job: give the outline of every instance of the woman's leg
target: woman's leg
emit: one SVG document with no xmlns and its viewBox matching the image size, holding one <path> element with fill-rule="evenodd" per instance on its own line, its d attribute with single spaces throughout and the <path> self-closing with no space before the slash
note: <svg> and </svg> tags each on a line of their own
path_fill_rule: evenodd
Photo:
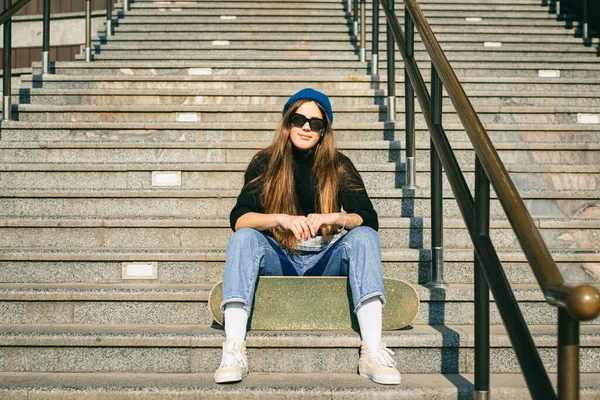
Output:
<svg viewBox="0 0 600 400">
<path fill-rule="evenodd" d="M 223 300 L 221 304 L 221 311 L 225 311 L 225 304 L 235 302 L 242 303 L 244 309 L 249 312 L 253 302 L 257 278 L 260 275 L 274 276 L 291 275 L 297 275 L 296 271 L 288 260 L 286 252 L 279 247 L 275 240 L 254 229 L 244 228 L 233 233 L 229 240 L 226 252 L 226 260 L 223 278 Z"/>
<path fill-rule="evenodd" d="M 394 354 L 381 343 L 382 323 L 382 309 L 385 304 L 381 258 L 381 251 L 379 235 L 375 230 L 367 227 L 358 227 L 351 230 L 320 257 L 313 268 L 307 271 L 305 275 L 319 276 L 348 276 L 352 294 L 354 309 L 358 319 L 362 342 L 359 364 L 359 373 L 379 383 L 388 384 L 400 384 L 400 374 L 395 368 L 395 362 L 390 356 Z"/>
<path fill-rule="evenodd" d="M 376 231 L 368 227 L 358 227 L 351 230 L 317 258 L 314 266 L 305 272 L 305 276 L 348 276 L 352 293 L 353 303 L 355 314 L 359 311 L 365 301 L 374 297 L 379 298 L 382 304 L 385 305 L 381 256 L 381 249 L 379 235 Z"/>
<path fill-rule="evenodd" d="M 224 314 L 226 340 L 223 346 L 222 361 L 214 376 L 216 383 L 234 382 L 243 379 L 248 371 L 245 344 L 248 316 L 253 300 L 256 283 L 258 275 L 281 275 L 295 271 L 287 259 L 286 254 L 276 243 L 273 239 L 253 229 L 239 229 L 230 238 L 226 253 L 226 263 L 223 281 L 223 301 L 220 308 Z"/>
</svg>

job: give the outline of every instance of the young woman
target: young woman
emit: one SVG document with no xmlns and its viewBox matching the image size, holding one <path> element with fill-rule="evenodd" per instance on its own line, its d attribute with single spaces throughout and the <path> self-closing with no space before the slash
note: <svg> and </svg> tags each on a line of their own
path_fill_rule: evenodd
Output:
<svg viewBox="0 0 600 400">
<path fill-rule="evenodd" d="M 391 356 L 393 352 L 381 344 L 382 308 L 385 304 L 377 214 L 366 191 L 361 177 L 351 161 L 337 150 L 332 126 L 333 114 L 329 99 L 325 94 L 306 87 L 292 96 L 286 103 L 272 144 L 255 155 L 245 172 L 245 183 L 230 216 L 231 229 L 235 230 L 228 243 L 223 283 L 223 301 L 221 307 L 224 314 L 226 340 L 223 346 L 222 362 L 214 377 L 217 383 L 240 381 L 248 372 L 245 343 L 248 316 L 253 300 L 257 276 L 348 276 L 362 340 L 358 372 L 378 383 L 387 384 L 400 384 L 400 375 Z"/>
</svg>

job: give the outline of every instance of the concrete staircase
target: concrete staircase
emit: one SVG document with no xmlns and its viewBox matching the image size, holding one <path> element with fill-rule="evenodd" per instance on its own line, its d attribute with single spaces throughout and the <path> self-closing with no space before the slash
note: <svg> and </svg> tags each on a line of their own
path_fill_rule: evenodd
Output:
<svg viewBox="0 0 600 400">
<path fill-rule="evenodd" d="M 2 122 L 0 158 L 0 399 L 300 398 L 347 398 L 468 399 L 473 388 L 473 251 L 449 186 L 445 182 L 445 263 L 448 291 L 428 290 L 423 285 L 430 279 L 429 137 L 420 114 L 417 121 L 418 190 L 404 192 L 404 143 L 402 103 L 399 99 L 397 124 L 386 122 L 384 53 L 380 77 L 370 77 L 368 64 L 358 63 L 358 42 L 351 34 L 349 16 L 340 0 L 306 0 L 302 2 L 240 1 L 226 2 L 170 1 L 135 1 L 127 13 L 117 4 L 115 35 L 107 39 L 103 31 L 94 39 L 95 61 L 57 63 L 54 75 L 41 77 L 39 64 L 12 95 L 19 100 L 14 122 Z M 243 172 L 252 155 L 268 143 L 285 99 L 306 85 L 326 92 L 333 102 L 336 133 L 341 150 L 355 162 L 379 211 L 385 275 L 411 281 L 422 298 L 422 309 L 412 329 L 384 333 L 384 339 L 395 354 L 404 381 L 399 387 L 382 387 L 356 375 L 359 339 L 356 332 L 250 332 L 248 341 L 251 375 L 240 384 L 217 386 L 211 378 L 219 363 L 223 331 L 212 325 L 206 303 L 210 287 L 221 279 L 228 236 L 228 214 L 241 187 Z M 535 1 L 425 0 L 422 7 L 568 282 L 597 284 L 600 280 L 600 123 L 599 57 Z M 556 370 L 556 309 L 546 304 L 498 202 L 492 200 L 492 237 L 552 380 Z M 492 304 L 492 391 L 494 398 L 517 399 L 530 398 L 498 312 Z M 582 399 L 600 398 L 600 320 L 581 324 Z M 445 128 L 471 185 L 475 154 L 447 98 L 444 113 Z M 122 263 L 155 263 L 157 279 L 124 279 Z M 181 186 L 152 186 L 153 171 L 181 172 Z M 416 57 L 428 82 L 430 70 L 421 41 L 416 43 Z M 403 97 L 402 70 L 398 69 L 397 97 Z M 539 70 L 560 71 L 560 77 L 539 77 Z M 502 42 L 502 47 L 483 47 L 485 41 Z"/>
</svg>

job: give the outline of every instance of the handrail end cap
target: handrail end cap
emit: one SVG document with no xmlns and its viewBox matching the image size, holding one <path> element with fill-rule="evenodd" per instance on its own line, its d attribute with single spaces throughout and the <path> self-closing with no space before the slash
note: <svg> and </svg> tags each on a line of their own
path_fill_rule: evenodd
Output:
<svg viewBox="0 0 600 400">
<path fill-rule="evenodd" d="M 597 288 L 593 287 L 594 286 L 584 284 L 574 287 L 570 292 L 568 296 L 566 306 L 568 311 L 571 316 L 578 320 L 591 320 L 597 317 L 600 313 L 600 293 Z"/>
</svg>

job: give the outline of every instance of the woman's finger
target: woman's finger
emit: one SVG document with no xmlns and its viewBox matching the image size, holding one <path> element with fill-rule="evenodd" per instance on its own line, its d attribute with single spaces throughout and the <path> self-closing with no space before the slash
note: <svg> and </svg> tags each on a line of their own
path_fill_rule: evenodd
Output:
<svg viewBox="0 0 600 400">
<path fill-rule="evenodd" d="M 307 220 L 309 219 L 302 219 L 301 222 L 302 230 L 303 228 L 304 238 L 306 239 L 310 238 L 312 235 L 311 229 L 310 227 L 311 223 Z"/>
<path fill-rule="evenodd" d="M 292 226 L 291 230 L 293 233 L 297 241 L 302 241 L 302 239 L 301 230 L 297 228 L 299 227 L 293 226 Z"/>
</svg>

